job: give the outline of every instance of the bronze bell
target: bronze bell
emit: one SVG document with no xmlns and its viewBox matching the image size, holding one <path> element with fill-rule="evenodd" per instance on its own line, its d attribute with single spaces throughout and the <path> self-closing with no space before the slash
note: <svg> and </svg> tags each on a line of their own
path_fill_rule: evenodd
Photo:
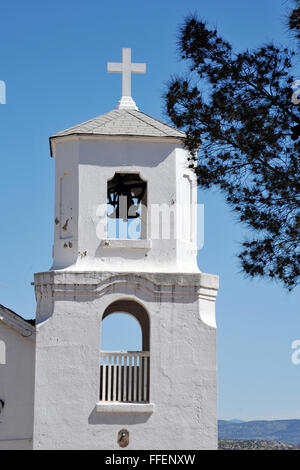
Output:
<svg viewBox="0 0 300 470">
<path fill-rule="evenodd" d="M 146 182 L 142 181 L 138 174 L 115 174 L 114 178 L 108 182 L 108 189 L 107 191 L 108 203 L 114 207 L 114 212 L 108 216 L 111 218 L 123 219 L 126 223 L 129 219 L 134 219 L 140 217 L 140 213 L 137 211 L 140 203 L 144 195 L 146 187 Z"/>
</svg>

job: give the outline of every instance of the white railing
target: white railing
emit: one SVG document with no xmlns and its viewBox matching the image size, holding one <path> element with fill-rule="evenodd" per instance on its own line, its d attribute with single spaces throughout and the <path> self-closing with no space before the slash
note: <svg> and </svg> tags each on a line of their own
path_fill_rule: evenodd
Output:
<svg viewBox="0 0 300 470">
<path fill-rule="evenodd" d="M 150 355 L 149 351 L 138 352 L 118 351 L 102 351 L 100 354 L 100 401 L 127 402 L 145 403 L 149 401 Z"/>
</svg>

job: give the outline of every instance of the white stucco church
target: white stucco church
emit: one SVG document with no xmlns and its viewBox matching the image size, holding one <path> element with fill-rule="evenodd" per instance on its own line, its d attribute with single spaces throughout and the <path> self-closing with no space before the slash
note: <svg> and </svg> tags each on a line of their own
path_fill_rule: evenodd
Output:
<svg viewBox="0 0 300 470">
<path fill-rule="evenodd" d="M 53 264 L 49 271 L 36 273 L 34 279 L 37 304 L 35 323 L 24 319 L 0 305 L 0 449 L 217 449 L 217 400 L 215 303 L 218 287 L 218 276 L 200 272 L 197 265 L 197 182 L 194 174 L 188 166 L 187 153 L 183 144 L 183 133 L 139 111 L 131 96 L 131 73 L 145 73 L 146 65 L 131 63 L 131 49 L 122 50 L 122 63 L 108 63 L 107 71 L 122 73 L 122 96 L 116 108 L 105 114 L 50 136 L 51 155 L 55 161 L 55 202 Z M 140 325 L 142 342 L 141 351 L 104 351 L 100 341 L 102 320 L 118 312 L 131 315 Z"/>
</svg>

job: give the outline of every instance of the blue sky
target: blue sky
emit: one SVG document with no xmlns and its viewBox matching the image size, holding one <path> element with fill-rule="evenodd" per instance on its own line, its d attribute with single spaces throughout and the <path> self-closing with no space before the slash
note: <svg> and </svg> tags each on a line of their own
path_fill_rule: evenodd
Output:
<svg viewBox="0 0 300 470">
<path fill-rule="evenodd" d="M 186 14 L 196 11 L 219 31 L 236 49 L 251 48 L 270 40 L 283 44 L 295 45 L 284 24 L 289 1 L 273 0 L 242 2 L 236 0 L 186 1 L 171 0 L 146 2 L 116 0 L 112 3 L 92 0 L 81 2 L 74 0 L 43 2 L 29 0 L 2 2 L 0 16 L 0 79 L 5 81 L 7 89 L 7 103 L 0 106 L 0 145 L 1 167 L 0 178 L 1 250 L 0 273 L 0 302 L 28 318 L 34 317 L 35 301 L 32 285 L 33 273 L 50 269 L 53 238 L 54 163 L 49 154 L 48 136 L 55 132 L 109 111 L 116 106 L 121 94 L 121 80 L 119 74 L 106 74 L 106 61 L 121 61 L 121 47 L 132 47 L 132 61 L 147 63 L 147 75 L 133 76 L 132 86 L 134 99 L 141 110 L 159 119 L 166 120 L 161 97 L 170 76 L 184 70 L 184 64 L 179 61 L 176 51 L 176 36 L 178 28 Z M 219 417 L 249 419 L 300 418 L 300 365 L 296 366 L 291 363 L 291 342 L 300 337 L 299 291 L 289 294 L 280 286 L 264 280 L 256 281 L 245 279 L 234 256 L 246 231 L 234 219 L 220 194 L 200 191 L 198 201 L 205 204 L 205 244 L 199 255 L 199 266 L 202 271 L 220 274 L 220 291 L 217 301 L 219 392 Z"/>
</svg>

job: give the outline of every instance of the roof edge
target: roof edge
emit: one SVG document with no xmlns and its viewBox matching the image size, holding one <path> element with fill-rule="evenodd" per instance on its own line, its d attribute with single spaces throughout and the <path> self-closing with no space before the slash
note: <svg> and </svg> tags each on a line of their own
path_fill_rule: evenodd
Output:
<svg viewBox="0 0 300 470">
<path fill-rule="evenodd" d="M 34 339 L 36 331 L 35 327 L 33 324 L 34 320 L 27 320 L 25 319 L 8 308 L 0 304 L 0 320 L 8 326 L 18 331 L 22 336 L 27 338 Z"/>
<path fill-rule="evenodd" d="M 144 141 L 147 140 L 160 142 L 158 141 L 181 142 L 185 139 L 185 135 L 181 137 L 182 136 L 167 136 L 169 135 L 161 136 L 142 135 L 128 134 L 100 134 L 82 133 L 78 133 L 74 132 L 69 134 L 61 135 L 54 135 L 49 137 L 50 155 L 53 159 L 55 156 L 55 154 L 53 145 L 57 140 L 76 137 L 78 138 L 83 137 L 87 139 L 93 139 L 102 140 L 107 139 L 111 140 L 116 139 L 128 139 Z"/>
</svg>

